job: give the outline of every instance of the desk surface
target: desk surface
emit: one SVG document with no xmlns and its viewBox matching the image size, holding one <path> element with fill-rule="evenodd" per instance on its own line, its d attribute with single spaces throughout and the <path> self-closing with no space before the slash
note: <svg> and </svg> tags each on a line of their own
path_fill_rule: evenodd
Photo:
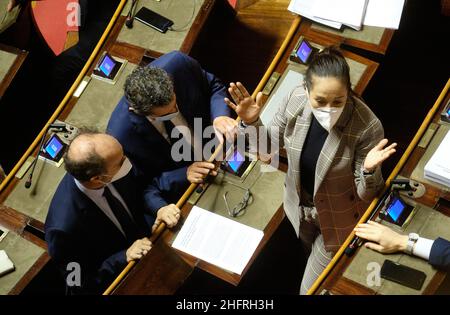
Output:
<svg viewBox="0 0 450 315">
<path fill-rule="evenodd" d="M 33 181 L 33 185 L 30 190 L 24 189 L 24 181 L 14 177 L 0 193 L 0 224 L 12 231 L 0 246 L 7 246 L 8 253 L 17 267 L 16 271 L 0 279 L 0 293 L 18 294 L 32 279 L 47 262 L 49 258 L 46 252 L 46 245 L 44 241 L 26 231 L 27 224 L 42 230 L 50 201 L 59 183 L 65 172 L 63 166 L 57 167 L 38 161 L 35 173 L 37 181 Z M 117 83 L 113 85 L 92 79 L 79 98 L 71 95 L 62 112 L 58 115 L 57 119 L 74 124 L 78 127 L 85 126 L 95 127 L 104 130 L 110 115 L 123 93 L 122 88 L 126 75 L 134 69 L 146 52 L 156 57 L 165 52 L 160 50 L 157 41 L 145 48 L 123 42 L 119 43 L 116 41 L 118 33 L 124 26 L 125 17 L 121 16 L 115 24 L 112 31 L 102 44 L 103 50 L 108 50 L 115 56 L 126 57 L 129 61 Z M 177 33 L 176 39 L 161 38 L 172 44 L 168 49 L 177 49 L 188 53 L 207 17 L 215 0 L 197 1 L 197 10 L 191 23 L 184 32 Z M 13 70 L 3 71 L 5 79 L 1 81 L 0 92 L 1 96 L 25 57 L 26 53 L 1 45 L 0 48 L 1 60 L 0 64 L 4 63 L 12 66 Z M 187 1 L 173 0 L 169 9 L 172 13 L 177 11 L 177 7 L 182 6 L 184 11 L 180 18 L 190 15 L 183 7 Z M 86 74 L 90 75 L 100 55 L 99 53 Z M 24 247 L 29 255 L 16 256 L 15 251 L 22 251 Z M 95 99 L 96 106 L 92 106 L 92 99 Z M 14 243 L 8 240 L 14 236 Z M 105 91 L 110 97 L 104 97 Z M 36 147 L 33 154 L 37 153 Z M 126 8 L 121 12 L 127 12 Z M 137 28 L 133 31 L 138 32 Z"/>
<path fill-rule="evenodd" d="M 134 49 L 126 49 L 122 52 L 127 54 L 128 62 L 118 80 L 114 85 L 98 80 L 92 79 L 79 97 L 72 96 L 58 119 L 78 127 L 89 127 L 104 131 L 111 114 L 123 94 L 122 87 L 127 76 L 137 65 L 148 50 L 133 45 Z M 34 180 L 31 189 L 25 189 L 24 184 L 30 170 L 29 168 L 22 179 L 15 178 L 0 195 L 0 201 L 7 206 L 20 212 L 33 219 L 43 223 L 47 214 L 49 204 L 56 189 L 65 172 L 62 166 L 57 167 L 38 161 L 35 174 L 38 174 L 38 180 Z M 187 30 L 181 38 L 181 44 L 178 38 L 175 42 L 170 41 L 175 49 L 192 46 L 197 33 L 201 30 L 196 25 L 195 34 L 188 35 L 193 32 Z M 103 46 L 112 51 L 120 51 L 126 44 L 116 42 L 116 34 L 113 30 Z M 209 13 L 210 7 L 201 7 L 201 14 L 197 14 L 196 20 L 206 20 L 205 14 Z M 123 15 L 115 25 L 114 30 L 124 27 Z M 151 54 L 155 57 L 161 54 L 156 46 L 152 46 Z M 171 5 L 172 9 L 183 2 L 173 0 Z M 93 64 L 88 71 L 88 75 L 92 74 Z M 140 31 L 134 28 L 130 31 Z M 126 8 L 121 12 L 127 12 Z M 112 52 L 113 57 L 117 55 Z M 99 55 L 94 63 L 98 60 Z M 214 1 L 206 1 L 210 3 Z"/>
<path fill-rule="evenodd" d="M 241 276 L 225 271 L 218 267 L 183 253 L 178 253 L 191 268 L 197 267 L 206 271 L 219 278 L 232 284 L 237 285 L 245 274 L 251 267 L 252 263 L 262 250 L 264 246 L 281 222 L 284 216 L 284 212 L 281 205 L 282 201 L 284 176 L 279 175 L 272 178 L 262 178 L 258 180 L 258 193 L 261 198 L 259 208 L 263 207 L 266 214 L 258 218 L 251 214 L 242 218 L 243 223 L 254 227 L 264 231 L 264 237 Z M 353 69 L 354 88 L 357 93 L 362 93 L 367 84 L 374 73 L 378 64 L 372 61 L 346 51 L 343 52 L 345 56 L 351 65 Z M 226 216 L 225 210 L 221 196 L 226 189 L 224 186 L 216 185 L 207 189 L 203 196 L 197 201 L 195 196 L 191 198 L 192 202 L 185 204 L 182 208 L 182 218 L 186 218 L 192 207 L 192 203 L 220 214 Z M 142 289 L 139 293 L 144 294 L 152 292 L 151 288 L 147 287 L 142 284 L 142 278 L 138 275 L 144 271 L 150 272 L 150 265 L 145 260 L 137 263 L 137 267 L 122 281 L 114 292 L 114 294 L 129 294 L 132 292 L 136 293 L 136 286 Z M 297 41 L 304 31 L 306 26 L 302 23 L 295 33 L 276 68 L 275 72 L 283 73 L 288 67 L 292 67 L 288 61 L 290 52 L 294 47 Z M 176 228 L 171 230 L 166 230 L 163 234 L 162 238 L 164 242 L 170 245 L 181 225 Z M 318 45 L 331 45 L 337 43 L 329 39 L 325 40 L 321 38 L 306 37 Z M 294 64 L 296 71 L 303 72 L 307 69 Z M 264 195 L 277 197 L 273 201 L 264 199 Z M 258 168 L 251 173 L 260 174 Z M 188 277 L 189 273 L 179 276 L 182 277 Z M 178 283 L 182 283 L 184 279 L 178 279 Z M 171 278 L 168 282 L 173 283 L 175 280 Z M 270 95 L 264 97 L 265 102 Z M 284 170 L 288 167 L 283 165 Z M 142 267 L 147 264 L 148 268 Z M 165 281 L 162 277 L 160 281 Z"/>
<path fill-rule="evenodd" d="M 115 86 L 92 79 L 80 97 L 71 96 L 63 110 L 58 116 L 59 120 L 66 121 L 79 127 L 87 125 L 104 129 L 110 114 L 121 94 L 122 89 L 117 89 L 126 76 L 137 64 L 141 63 L 144 55 L 150 55 L 156 57 L 163 53 L 158 47 L 139 47 L 135 43 L 119 42 L 119 38 L 124 26 L 125 17 L 121 16 L 117 20 L 101 51 L 109 51 L 112 55 L 127 59 L 129 62 Z M 15 228 L 21 232 L 28 221 L 37 227 L 43 229 L 42 223 L 45 217 L 49 201 L 58 184 L 60 179 L 64 173 L 62 169 L 47 164 L 39 174 L 43 177 L 52 178 L 52 180 L 34 182 L 32 189 L 28 191 L 23 190 L 23 180 L 13 179 L 0 194 L 0 201 L 17 223 Z M 189 31 L 184 34 L 184 38 L 177 38 L 174 48 L 188 53 L 193 44 L 215 1 L 211 0 L 205 0 L 202 5 Z M 357 65 L 361 67 L 354 87 L 358 93 L 362 92 L 376 69 L 377 64 L 371 61 L 345 51 L 344 55 Z M 265 217 L 263 226 L 267 238 L 260 245 L 252 260 L 256 256 L 272 233 L 280 223 L 283 217 L 283 209 L 274 206 L 270 217 Z M 230 274 L 216 267 L 194 259 L 189 261 L 231 283 L 239 283 L 240 276 Z M 276 69 L 281 74 L 287 66 L 287 61 L 289 54 L 304 29 L 303 23 L 294 36 Z M 337 44 L 331 40 L 309 38 L 321 45 Z M 169 243 L 173 238 L 173 231 L 166 230 L 162 239 Z M 88 70 L 87 75 L 91 74 L 94 66 L 100 55 L 99 53 Z M 34 188 L 43 193 L 39 198 L 31 193 Z M 183 208 L 185 215 L 190 209 L 188 203 Z M 182 3 L 178 1 L 169 1 L 173 4 Z M 92 106 L 94 99 L 96 106 Z M 127 12 L 126 8 L 121 12 Z M 44 249 L 45 244 L 41 244 Z"/>
<path fill-rule="evenodd" d="M 342 30 L 336 30 L 320 24 L 309 21 L 305 23 L 306 29 L 305 33 L 309 36 L 314 37 L 321 37 L 330 39 L 339 43 L 360 48 L 379 53 L 385 54 L 395 30 L 378 27 L 368 26 L 364 26 L 361 31 L 357 31 L 350 28 L 345 28 Z"/>
<path fill-rule="evenodd" d="M 389 294 L 400 294 L 434 294 L 445 279 L 446 273 L 442 271 L 438 271 L 433 268 L 425 261 L 418 258 L 402 254 L 389 255 L 389 257 L 362 247 L 358 249 L 352 257 L 341 255 L 336 264 L 326 276 L 320 285 L 313 294 L 322 294 L 326 291 L 332 294 L 381 294 L 385 292 Z M 422 234 L 422 236 L 434 239 L 439 236 L 450 238 L 450 232 L 447 226 L 440 227 L 439 221 L 449 221 L 450 211 L 450 193 L 449 188 L 423 179 L 423 171 L 417 170 L 425 164 L 436 148 L 442 136 L 439 130 L 449 130 L 449 124 L 440 122 L 440 113 L 450 99 L 449 82 L 442 92 L 443 99 L 436 105 L 439 106 L 427 127 L 427 131 L 421 137 L 420 142 L 415 146 L 410 154 L 405 156 L 406 161 L 397 174 L 395 168 L 391 176 L 400 176 L 406 178 L 412 178 L 425 186 L 426 192 L 423 197 L 413 200 L 429 208 L 428 212 L 420 210 L 416 213 L 407 227 L 405 233 L 414 231 Z M 362 276 L 352 262 L 365 259 L 381 262 L 386 259 L 397 261 L 425 272 L 428 276 L 421 291 L 410 289 L 382 279 L 381 288 L 373 289 L 361 284 L 359 280 Z"/>
</svg>

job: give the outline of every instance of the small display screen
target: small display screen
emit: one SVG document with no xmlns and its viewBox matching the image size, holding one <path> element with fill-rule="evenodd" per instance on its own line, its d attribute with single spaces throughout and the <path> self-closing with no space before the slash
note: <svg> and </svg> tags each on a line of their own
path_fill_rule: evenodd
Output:
<svg viewBox="0 0 450 315">
<path fill-rule="evenodd" d="M 245 162 L 245 158 L 240 154 L 238 150 L 236 150 L 231 157 L 231 159 L 227 161 L 228 163 L 228 164 L 233 171 L 237 173 L 242 164 Z"/>
<path fill-rule="evenodd" d="M 106 76 L 110 76 L 110 75 L 116 64 L 117 63 L 113 60 L 107 55 L 106 54 L 99 68 Z"/>
<path fill-rule="evenodd" d="M 308 44 L 306 41 L 302 41 L 299 48 L 298 47 L 297 54 L 298 58 L 304 63 L 307 61 L 312 51 L 312 47 L 308 45 Z"/>
<path fill-rule="evenodd" d="M 398 198 L 395 198 L 393 202 L 390 205 L 388 210 L 387 208 L 387 212 L 388 214 L 394 222 L 398 222 L 397 221 L 405 209 L 406 207 L 404 203 Z"/>
<path fill-rule="evenodd" d="M 54 159 L 62 149 L 64 146 L 60 141 L 58 138 L 53 136 L 47 144 L 45 148 L 45 151 Z"/>
</svg>

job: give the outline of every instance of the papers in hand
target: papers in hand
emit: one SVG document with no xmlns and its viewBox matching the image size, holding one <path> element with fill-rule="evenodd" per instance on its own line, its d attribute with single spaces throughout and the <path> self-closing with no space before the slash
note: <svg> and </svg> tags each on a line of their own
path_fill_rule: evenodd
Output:
<svg viewBox="0 0 450 315">
<path fill-rule="evenodd" d="M 194 206 L 179 233 L 173 243 L 173 247 L 205 261 L 240 275 L 255 251 L 263 236 L 263 232 L 200 208 L 196 206 Z"/>
<path fill-rule="evenodd" d="M 0 276 L 1 276 L 10 272 L 14 270 L 15 269 L 14 266 L 13 262 L 10 260 L 8 256 L 4 250 L 0 250 Z"/>
<path fill-rule="evenodd" d="M 450 132 L 448 132 L 433 155 L 427 163 L 424 168 L 424 177 L 432 181 L 439 183 L 448 187 L 450 187 Z"/>
<path fill-rule="evenodd" d="M 344 25 L 348 26 L 357 30 L 361 29 L 363 25 L 375 26 L 394 29 L 398 29 L 405 0 L 310 0 L 291 0 L 288 10 L 295 13 L 303 16 L 314 21 L 334 28 L 339 29 Z"/>
</svg>

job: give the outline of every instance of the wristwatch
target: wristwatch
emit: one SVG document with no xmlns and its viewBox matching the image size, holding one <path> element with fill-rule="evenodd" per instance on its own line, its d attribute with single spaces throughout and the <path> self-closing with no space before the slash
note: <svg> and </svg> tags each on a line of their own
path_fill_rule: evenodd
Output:
<svg viewBox="0 0 450 315">
<path fill-rule="evenodd" d="M 373 175 L 375 173 L 375 169 L 371 171 L 369 171 L 365 170 L 364 166 L 362 166 L 362 171 L 363 175 Z"/>
<path fill-rule="evenodd" d="M 408 239 L 407 246 L 405 252 L 410 255 L 414 253 L 413 252 L 414 247 L 417 242 L 419 238 L 419 235 L 416 233 L 411 233 L 408 235 Z"/>
<path fill-rule="evenodd" d="M 240 120 L 239 123 L 239 124 L 240 129 L 244 129 L 249 126 L 242 121 L 244 120 Z"/>
</svg>

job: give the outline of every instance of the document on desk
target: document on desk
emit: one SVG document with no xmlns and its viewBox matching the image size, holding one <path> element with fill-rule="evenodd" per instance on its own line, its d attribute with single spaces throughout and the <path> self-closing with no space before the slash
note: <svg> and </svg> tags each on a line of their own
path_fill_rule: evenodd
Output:
<svg viewBox="0 0 450 315">
<path fill-rule="evenodd" d="M 263 232 L 253 228 L 234 221 L 198 207 L 194 206 L 179 233 L 173 243 L 172 247 L 212 264 L 240 275 L 246 266 L 260 242 L 263 236 Z"/>
<path fill-rule="evenodd" d="M 443 185 L 450 187 L 450 161 L 449 157 L 450 153 L 450 132 L 448 132 L 444 138 L 437 149 L 424 168 L 424 177 L 429 180 L 434 181 Z"/>
</svg>

